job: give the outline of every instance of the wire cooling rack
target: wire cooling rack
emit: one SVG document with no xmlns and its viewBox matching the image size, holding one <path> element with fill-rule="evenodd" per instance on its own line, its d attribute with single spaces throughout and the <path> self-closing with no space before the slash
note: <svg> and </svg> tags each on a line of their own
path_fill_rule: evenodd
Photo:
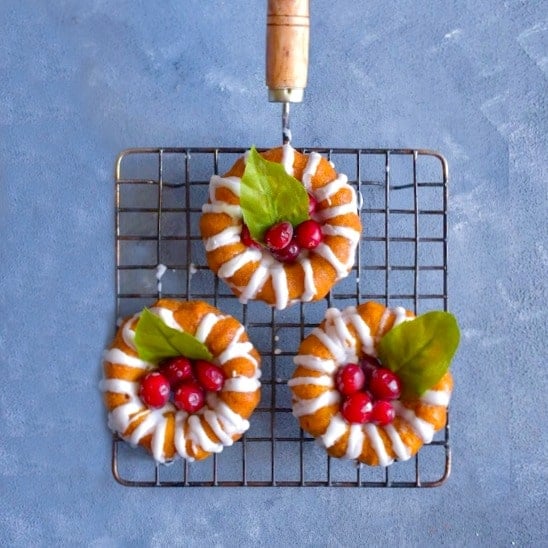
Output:
<svg viewBox="0 0 548 548">
<path fill-rule="evenodd" d="M 208 269 L 198 227 L 202 204 L 207 201 L 210 174 L 224 173 L 246 149 L 239 148 L 152 148 L 124 150 L 117 159 L 115 173 L 116 316 L 120 318 L 137 312 L 160 297 L 205 300 L 241 320 L 262 357 L 262 401 L 251 417 L 251 427 L 241 440 L 219 454 L 200 462 L 177 461 L 170 465 L 157 465 L 143 450 L 131 448 L 115 434 L 112 444 L 112 471 L 116 480 L 125 486 L 241 486 L 433 487 L 442 484 L 450 474 L 451 460 L 448 425 L 412 459 L 383 468 L 357 465 L 351 461 L 330 458 L 298 425 L 291 413 L 291 398 L 286 384 L 293 370 L 292 358 L 301 340 L 321 321 L 328 306 L 342 308 L 372 299 L 390 306 L 403 306 L 418 313 L 436 309 L 447 310 L 447 164 L 443 156 L 433 151 L 404 149 L 347 149 L 305 148 L 301 152 L 317 151 L 333 162 L 339 172 L 345 173 L 358 192 L 363 230 L 354 268 L 348 277 L 336 285 L 326 299 L 277 311 L 258 301 L 242 306 L 227 286 Z M 160 278 L 158 265 L 168 268 Z"/>
</svg>

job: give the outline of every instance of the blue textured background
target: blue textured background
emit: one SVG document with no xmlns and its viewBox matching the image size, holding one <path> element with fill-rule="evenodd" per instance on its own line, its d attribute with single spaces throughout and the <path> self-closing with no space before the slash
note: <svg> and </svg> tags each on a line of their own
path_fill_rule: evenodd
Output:
<svg viewBox="0 0 548 548">
<path fill-rule="evenodd" d="M 452 416 L 453 474 L 445 486 L 435 490 L 255 489 L 134 490 L 116 485 L 109 472 L 110 439 L 97 389 L 101 352 L 113 330 L 113 162 L 118 151 L 129 146 L 276 145 L 279 141 L 279 106 L 267 103 L 264 85 L 264 2 L 226 1 L 2 0 L 0 7 L 0 251 L 0 354 L 2 378 L 0 399 L 0 544 L 141 545 L 363 544 L 538 545 L 547 542 L 546 465 L 546 274 L 547 154 L 546 77 L 548 66 L 546 3 L 541 0 L 313 1 L 310 74 L 305 103 L 293 109 L 292 128 L 296 145 L 426 147 L 441 150 L 450 164 L 450 307 L 460 319 L 464 339 L 454 367 L 457 384 Z"/>
</svg>

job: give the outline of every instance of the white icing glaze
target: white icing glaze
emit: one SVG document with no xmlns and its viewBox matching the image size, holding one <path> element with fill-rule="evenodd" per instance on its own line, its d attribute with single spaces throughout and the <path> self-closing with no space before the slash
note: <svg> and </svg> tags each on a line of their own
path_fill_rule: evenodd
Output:
<svg viewBox="0 0 548 548">
<path fill-rule="evenodd" d="M 157 265 L 155 274 L 157 281 L 157 288 L 158 292 L 162 292 L 162 285 L 161 280 L 163 276 L 167 270 L 167 267 L 163 264 L 161 263 Z"/>
<path fill-rule="evenodd" d="M 393 424 L 389 424 L 383 427 L 391 442 L 393 451 L 396 455 L 398 460 L 403 461 L 407 460 L 411 457 L 411 453 L 408 447 L 404 443 L 399 434 Z"/>
<path fill-rule="evenodd" d="M 306 256 L 302 256 L 297 259 L 303 270 L 304 276 L 304 290 L 301 296 L 302 302 L 307 302 L 311 301 L 316 294 L 317 290 L 315 284 L 314 273 L 310 259 Z"/>
<path fill-rule="evenodd" d="M 295 365 L 300 365 L 307 368 L 324 373 L 329 374 L 333 373 L 337 367 L 334 360 L 330 359 L 326 359 L 311 355 L 296 355 L 293 359 Z"/>
<path fill-rule="evenodd" d="M 326 325 L 329 334 L 332 326 L 334 328 L 336 336 L 343 346 L 352 346 L 355 344 L 355 340 L 348 328 L 345 321 L 348 316 L 356 313 L 356 309 L 354 307 L 346 309 L 342 314 L 337 308 L 331 308 L 327 309 L 325 316 L 327 320 Z"/>
<path fill-rule="evenodd" d="M 205 409 L 203 416 L 213 431 L 220 441 L 224 446 L 230 446 L 234 443 L 232 437 L 225 432 L 222 427 L 219 421 L 218 415 L 213 411 L 209 409 Z"/>
<path fill-rule="evenodd" d="M 412 428 L 424 443 L 429 443 L 432 441 L 435 431 L 433 426 L 428 422 L 418 417 L 413 410 L 407 408 L 399 401 L 394 401 L 393 404 L 397 416 L 402 417 Z"/>
<path fill-rule="evenodd" d="M 240 206 L 236 204 L 228 204 L 224 202 L 219 202 L 217 203 L 209 203 L 203 204 L 202 209 L 203 213 L 223 213 L 228 215 L 234 219 L 242 219 L 242 211 Z"/>
<path fill-rule="evenodd" d="M 114 393 L 125 394 L 129 396 L 137 396 L 139 387 L 139 383 L 120 379 L 111 378 L 113 379 L 102 379 L 99 384 L 100 390 L 104 392 L 110 392 Z"/>
<path fill-rule="evenodd" d="M 276 297 L 276 301 L 275 305 L 277 310 L 282 310 L 286 308 L 289 300 L 289 289 L 287 283 L 287 278 L 284 265 L 276 262 L 273 262 L 270 270 L 272 278 L 272 282 L 274 293 Z"/>
<path fill-rule="evenodd" d="M 296 401 L 293 406 L 293 412 L 294 416 L 299 417 L 315 413 L 318 409 L 338 403 L 340 400 L 340 394 L 335 390 L 327 390 L 318 396 L 318 397 Z"/>
<path fill-rule="evenodd" d="M 179 331 L 183 331 L 182 329 L 174 317 L 173 311 L 166 308 L 156 307 L 152 307 L 149 311 L 156 315 L 168 326 Z"/>
<path fill-rule="evenodd" d="M 450 403 L 451 391 L 442 391 L 428 390 L 421 396 L 420 401 L 426 404 L 430 405 L 447 407 Z"/>
<path fill-rule="evenodd" d="M 264 252 L 259 264 L 251 276 L 247 285 L 241 288 L 237 288 L 241 291 L 239 298 L 240 302 L 244 304 L 255 297 L 264 286 L 268 279 L 272 278 L 272 286 L 275 297 L 275 307 L 280 310 L 285 309 L 289 303 L 289 292 L 286 273 L 283 265 L 274 260 L 268 252 Z M 304 274 L 305 291 L 302 296 L 302 301 L 308 301 L 312 299 L 316 293 L 316 289 L 314 281 L 312 268 L 308 257 L 299 257 L 298 261 L 303 268 Z"/>
<path fill-rule="evenodd" d="M 331 447 L 345 434 L 348 427 L 348 424 L 341 415 L 340 413 L 336 413 L 332 418 L 325 432 L 320 439 L 321 443 L 327 448 Z"/>
<path fill-rule="evenodd" d="M 313 332 L 325 344 L 327 341 L 325 337 L 329 339 L 330 343 L 325 345 L 339 363 L 354 363 L 358 361 L 356 341 L 347 326 L 348 316 L 355 314 L 355 309 L 349 307 L 343 314 L 337 309 L 331 308 L 326 311 L 326 320 L 324 328 L 325 336 L 322 340 L 321 330 Z"/>
<path fill-rule="evenodd" d="M 395 327 L 400 324 L 406 321 L 412 320 L 414 318 L 408 317 L 406 316 L 406 312 L 405 308 L 401 307 L 396 307 L 391 309 L 391 310 L 395 317 L 393 327 Z"/>
<path fill-rule="evenodd" d="M 251 262 L 257 262 L 261 260 L 262 254 L 259 250 L 251 248 L 246 248 L 246 250 L 232 258 L 221 266 L 217 274 L 222 278 L 230 278 L 240 269 L 247 264 Z"/>
<path fill-rule="evenodd" d="M 359 314 L 351 314 L 350 317 L 350 321 L 355 329 L 356 331 L 363 349 L 366 354 L 376 357 L 375 342 L 371 334 L 370 329 L 368 325 Z"/>
<path fill-rule="evenodd" d="M 345 454 L 345 458 L 352 459 L 357 459 L 360 455 L 362 451 L 363 447 L 363 443 L 365 438 L 364 432 L 360 424 L 351 424 L 350 429 L 349 436 L 347 444 L 347 449 Z"/>
<path fill-rule="evenodd" d="M 205 239 L 204 244 L 206 251 L 212 251 L 224 246 L 229 245 L 235 244 L 240 242 L 241 225 L 237 225 L 233 226 L 229 226 L 220 232 L 209 238 Z"/>
<path fill-rule="evenodd" d="M 177 410 L 171 402 L 159 409 L 150 409 L 144 406 L 138 395 L 139 383 L 116 378 L 105 378 L 99 383 L 100 391 L 125 395 L 129 400 L 109 412 L 108 421 L 109 428 L 118 433 L 132 445 L 137 445 L 143 437 L 151 435 L 151 452 L 156 461 L 165 462 L 164 448 L 166 439 L 167 417 L 171 413 L 175 418 L 174 444 L 178 455 L 189 460 L 194 460 L 186 449 L 188 440 L 195 450 L 200 449 L 210 452 L 219 452 L 224 446 L 233 444 L 233 436 L 240 435 L 249 428 L 249 422 L 234 411 L 213 393 L 209 393 L 206 397 L 208 405 L 198 412 L 210 426 L 219 442 L 210 439 L 198 415 L 190 415 L 182 411 Z M 253 378 L 239 375 L 226 380 L 223 390 L 249 394 L 260 388 L 258 362 L 250 353 L 254 346 L 249 342 L 239 341 L 244 332 L 244 326 L 239 326 L 225 350 L 215 359 L 216 363 L 222 364 L 236 357 L 242 357 L 253 363 L 255 370 Z M 126 353 L 118 348 L 105 351 L 104 358 L 106 362 L 120 364 L 141 369 L 154 369 L 154 365 Z M 205 341 L 214 327 L 224 316 L 211 312 L 204 315 L 197 328 L 195 335 L 198 340 Z M 182 330 L 181 326 L 177 323 L 171 310 L 161 307 L 152 307 L 151 312 L 161 317 L 166 324 L 176 329 Z M 130 327 L 139 314 L 125 321 L 122 330 L 124 340 L 129 348 L 136 351 L 134 343 L 134 332 Z M 137 424 L 130 434 L 124 434 L 134 423 Z"/>
<path fill-rule="evenodd" d="M 147 410 L 147 412 L 143 414 L 144 418 L 132 432 L 129 436 L 129 440 L 132 445 L 136 445 L 140 439 L 152 433 L 157 425 L 161 416 L 163 419 L 163 413 L 159 410 Z"/>
<path fill-rule="evenodd" d="M 167 418 L 163 415 L 158 415 L 154 420 L 154 426 L 152 431 L 151 450 L 154 457 L 157 461 L 163 462 L 165 461 L 164 446 L 167 424 Z"/>
<path fill-rule="evenodd" d="M 333 218 L 351 213 L 355 213 L 357 209 L 355 202 L 351 202 L 344 204 L 322 209 L 316 212 L 317 217 L 322 221 L 326 221 Z"/>
<path fill-rule="evenodd" d="M 337 362 L 344 363 L 346 356 L 346 352 L 344 346 L 342 346 L 338 340 L 334 340 L 331 336 L 322 329 L 318 327 L 313 329 L 311 334 L 315 336 L 327 349 Z"/>
<path fill-rule="evenodd" d="M 186 442 L 187 440 L 184 434 L 185 424 L 187 423 L 187 419 L 189 415 L 185 411 L 179 410 L 175 415 L 175 426 L 174 443 L 177 453 L 190 462 L 194 461 L 194 458 L 189 455 L 186 448 Z"/>
<path fill-rule="evenodd" d="M 252 343 L 247 341 L 245 342 L 237 342 L 237 337 L 235 336 L 228 346 L 222 353 L 217 356 L 218 363 L 222 365 L 235 358 L 244 357 L 250 361 L 257 367 L 257 362 L 255 358 L 249 354 L 253 347 Z"/>
<path fill-rule="evenodd" d="M 311 190 L 311 180 L 316 173 L 318 167 L 321 160 L 321 155 L 316 152 L 311 152 L 308 158 L 307 163 L 303 171 L 302 180 L 303 184 L 307 190 Z"/>
<path fill-rule="evenodd" d="M 348 272 L 348 266 L 340 261 L 334 253 L 332 249 L 325 242 L 321 242 L 319 246 L 315 248 L 314 252 L 318 255 L 322 257 L 333 266 L 337 276 L 337 280 L 339 280 L 346 276 Z M 354 255 L 350 253 L 349 257 L 352 263 L 354 259 Z"/>
<path fill-rule="evenodd" d="M 414 317 L 407 317 L 405 308 L 401 307 L 388 308 L 388 306 L 384 311 L 379 323 L 378 333 L 380 337 L 384 334 L 386 327 L 386 322 L 394 315 L 394 322 L 392 328 L 404 322 L 414 319 Z"/>
<path fill-rule="evenodd" d="M 156 268 L 156 274 L 155 274 L 158 281 L 161 280 L 161 279 L 167 270 L 167 268 L 164 264 L 160 263 L 159 263 Z"/>
<path fill-rule="evenodd" d="M 131 367 L 141 369 L 147 369 L 151 367 L 151 364 L 137 357 L 128 355 L 122 351 L 117 348 L 113 348 L 104 352 L 103 356 L 104 360 L 114 364 L 118 364 L 123 365 L 127 367 Z"/>
<path fill-rule="evenodd" d="M 240 197 L 241 185 L 241 181 L 239 177 L 221 177 L 217 175 L 213 175 L 210 180 L 209 191 L 209 198 L 212 203 L 221 203 L 216 197 L 216 192 L 218 188 L 225 188 L 232 192 L 236 197 Z"/>
<path fill-rule="evenodd" d="M 222 443 L 217 443 L 211 440 L 209 436 L 208 436 L 200 419 L 201 414 L 194 414 L 189 416 L 188 420 L 189 428 L 189 438 L 196 447 L 200 447 L 205 451 L 215 453 L 222 451 L 223 447 Z"/>
<path fill-rule="evenodd" d="M 209 407 L 217 413 L 218 418 L 227 434 L 231 436 L 245 432 L 249 427 L 249 422 L 236 413 L 214 393 L 210 393 L 205 396 Z"/>
<path fill-rule="evenodd" d="M 115 408 L 108 416 L 108 425 L 111 430 L 121 433 L 125 432 L 131 421 L 148 412 L 141 404 L 133 399 L 128 402 Z"/>
<path fill-rule="evenodd" d="M 248 285 L 242 288 L 239 299 L 242 304 L 246 304 L 251 299 L 255 298 L 270 276 L 270 270 L 269 268 L 272 261 L 264 255 L 257 268 L 253 273 L 249 281 Z"/>
<path fill-rule="evenodd" d="M 341 225 L 337 225 L 326 223 L 322 227 L 322 233 L 327 236 L 340 236 L 345 238 L 354 243 L 359 241 L 360 233 L 351 227 Z"/>
<path fill-rule="evenodd" d="M 122 337 L 126 345 L 134 349 L 134 344 L 135 332 L 131 327 L 134 323 L 139 318 L 140 314 L 135 314 L 127 321 L 123 324 L 122 331 Z M 113 360 L 108 360 L 111 361 Z"/>
<path fill-rule="evenodd" d="M 210 313 L 205 314 L 198 325 L 194 337 L 204 344 L 209 335 L 214 327 L 225 316 L 220 316 L 212 312 L 208 312 Z"/>
<path fill-rule="evenodd" d="M 334 387 L 334 381 L 332 377 L 325 375 L 314 377 L 296 377 L 291 379 L 287 382 L 288 386 L 311 385 L 328 387 L 330 388 Z"/>
<path fill-rule="evenodd" d="M 364 200 L 363 195 L 361 191 L 360 190 L 357 194 L 357 207 L 358 211 L 361 211 L 363 207 L 364 203 Z"/>
<path fill-rule="evenodd" d="M 224 392 L 253 392 L 260 388 L 260 381 L 256 378 L 241 376 L 232 378 L 226 379 L 222 390 Z"/>
<path fill-rule="evenodd" d="M 371 423 L 365 423 L 363 426 L 364 433 L 365 433 L 370 441 L 373 448 L 379 460 L 379 464 L 382 466 L 386 466 L 392 463 L 393 459 L 389 457 L 389 456 L 384 445 L 384 443 L 379 433 L 377 426 Z"/>
<path fill-rule="evenodd" d="M 330 198 L 333 196 L 343 188 L 347 186 L 347 176 L 343 174 L 339 174 L 336 179 L 319 188 L 314 190 L 314 196 L 318 202 L 320 202 Z"/>
<path fill-rule="evenodd" d="M 293 175 L 294 171 L 293 167 L 295 154 L 295 151 L 288 142 L 282 146 L 282 164 L 285 170 L 289 175 Z"/>
</svg>

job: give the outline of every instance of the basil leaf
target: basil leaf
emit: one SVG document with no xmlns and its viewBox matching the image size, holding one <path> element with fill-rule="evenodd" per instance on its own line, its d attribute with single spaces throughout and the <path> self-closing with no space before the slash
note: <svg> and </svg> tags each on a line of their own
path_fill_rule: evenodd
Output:
<svg viewBox="0 0 548 548">
<path fill-rule="evenodd" d="M 243 214 L 244 222 L 248 226 L 251 236 L 258 241 L 263 241 L 264 234 L 268 228 L 281 221 L 287 221 L 296 226 L 308 218 L 308 194 L 302 183 L 287 173 L 282 165 L 278 163 L 267 161 L 252 147 L 246 161 L 245 171 L 241 179 L 240 204 Z"/>
<path fill-rule="evenodd" d="M 412 320 L 399 324 L 383 336 L 377 348 L 378 356 L 384 366 L 391 370 L 399 376 L 403 385 L 403 395 L 408 396 L 419 396 L 438 382 L 448 370 L 459 343 L 460 333 L 456 319 L 452 314 L 440 311 L 432 311 L 419 316 Z"/>
<path fill-rule="evenodd" d="M 184 356 L 190 359 L 198 359 L 211 360 L 213 356 L 204 344 L 188 333 L 174 329 L 168 326 L 156 315 L 146 308 L 141 313 L 136 329 L 134 341 L 140 358 L 145 361 L 156 363 L 164 359 L 177 356 Z"/>
</svg>

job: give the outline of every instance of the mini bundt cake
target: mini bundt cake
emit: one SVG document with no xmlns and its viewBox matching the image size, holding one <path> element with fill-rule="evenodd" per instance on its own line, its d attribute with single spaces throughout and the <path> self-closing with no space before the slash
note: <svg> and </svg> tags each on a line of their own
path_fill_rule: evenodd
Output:
<svg viewBox="0 0 548 548">
<path fill-rule="evenodd" d="M 323 298 L 337 281 L 347 276 L 353 265 L 361 231 L 361 224 L 357 210 L 356 193 L 343 174 L 338 174 L 330 162 L 316 152 L 306 155 L 295 150 L 289 145 L 265 151 L 259 156 L 255 149 L 238 160 L 224 176 L 212 176 L 209 187 L 209 201 L 204 205 L 200 225 L 209 267 L 230 286 L 243 304 L 256 298 L 282 310 L 292 303 L 313 301 Z M 246 214 L 241 199 L 241 191 L 251 153 L 255 154 L 267 164 L 281 164 L 285 170 L 283 175 L 289 174 L 297 183 L 299 192 L 288 191 L 283 198 L 275 191 L 264 190 L 260 195 L 266 202 L 269 195 L 280 196 L 281 206 L 288 206 L 290 202 L 297 202 L 300 191 L 305 195 L 305 215 L 299 224 L 294 226 L 282 217 L 259 237 L 254 238 L 245 222 Z M 264 204 L 258 203 L 258 210 Z"/>
<path fill-rule="evenodd" d="M 400 307 L 392 309 L 371 301 L 341 310 L 329 308 L 324 319 L 302 342 L 294 361 L 296 368 L 289 383 L 293 399 L 293 414 L 299 421 L 301 428 L 316 438 L 332 457 L 355 459 L 364 464 L 386 466 L 396 460 L 405 461 L 416 454 L 423 444 L 431 442 L 435 433 L 445 426 L 448 406 L 453 386 L 453 380 L 448 365 L 458 343 L 458 329 L 452 315 L 444 312 L 428 313 L 415 319 L 412 313 Z M 441 364 L 431 364 L 436 371 L 419 371 L 425 360 L 415 353 L 415 346 L 429 338 L 432 330 L 430 326 L 440 318 L 447 323 L 437 329 L 435 346 L 422 348 Z M 393 329 L 395 335 L 383 345 L 383 337 Z M 379 353 L 388 358 L 386 363 L 379 362 Z M 405 323 L 405 330 L 398 331 L 393 328 Z M 405 356 L 414 354 L 408 361 Z"/>
<path fill-rule="evenodd" d="M 161 298 L 151 307 L 123 321 L 110 348 L 105 353 L 103 367 L 103 379 L 100 386 L 108 413 L 109 428 L 132 445 L 139 445 L 147 449 L 157 462 L 166 462 L 182 457 L 190 461 L 203 459 L 233 444 L 249 427 L 248 419 L 260 400 L 260 356 L 249 340 L 243 326 L 236 319 L 201 301 L 185 302 Z"/>
</svg>

